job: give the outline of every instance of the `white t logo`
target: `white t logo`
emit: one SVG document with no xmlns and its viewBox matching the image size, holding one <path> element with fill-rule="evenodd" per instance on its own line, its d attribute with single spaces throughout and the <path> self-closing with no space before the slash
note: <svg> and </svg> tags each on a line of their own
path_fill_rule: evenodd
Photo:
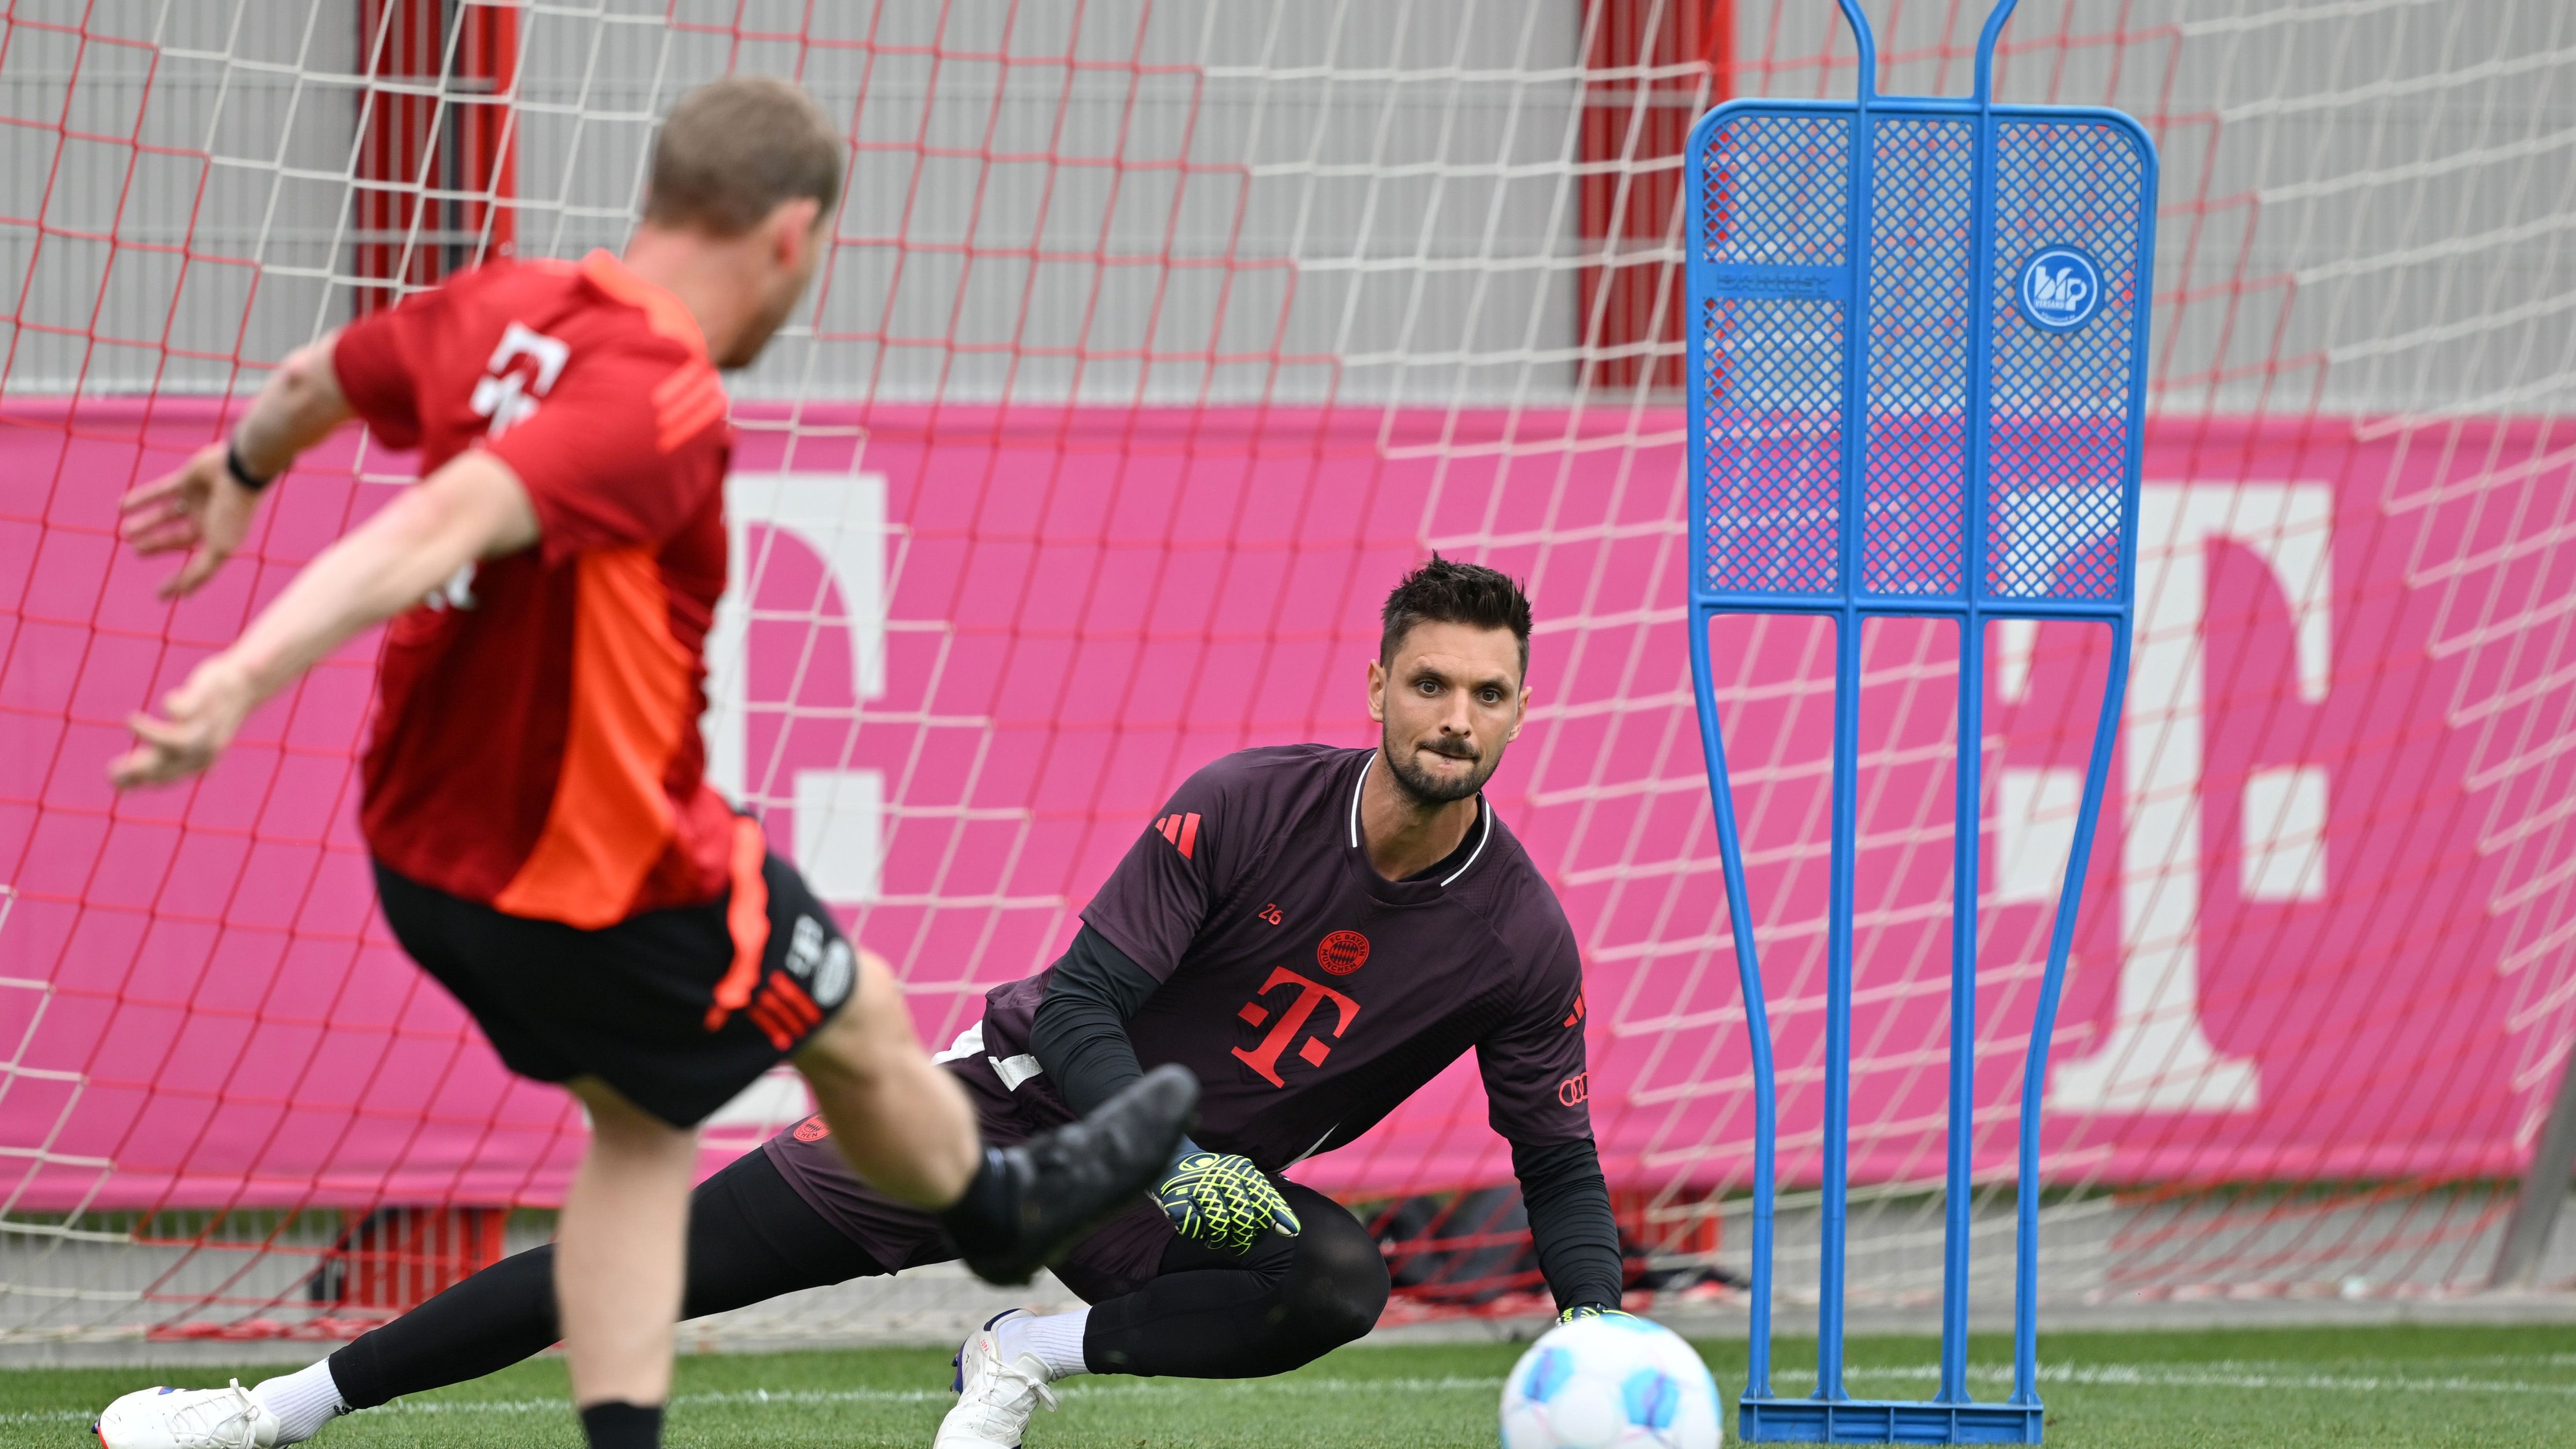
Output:
<svg viewBox="0 0 2576 1449">
<path fill-rule="evenodd" d="M 512 320 L 487 365 L 487 375 L 479 379 L 468 403 L 474 414 L 488 418 L 487 437 L 497 438 L 535 413 L 538 400 L 548 393 L 568 360 L 569 348 L 565 343 Z M 422 602 L 431 609 L 472 609 L 477 602 L 472 590 L 476 567 L 470 561 Z M 532 359 L 537 366 L 533 377 L 510 369 L 520 358 Z"/>
<path fill-rule="evenodd" d="M 793 804 L 797 864 L 817 897 L 844 904 L 875 900 L 880 892 L 884 783 L 882 771 L 841 766 L 782 769 L 777 758 L 749 759 L 747 662 L 752 596 L 758 591 L 765 558 L 749 548 L 751 523 L 794 537 L 815 555 L 845 612 L 854 703 L 877 698 L 885 692 L 887 489 L 885 476 L 871 472 L 852 475 L 737 473 L 725 480 L 731 555 L 729 582 L 707 640 L 706 776 L 729 799 Z M 805 606 L 819 628 L 826 600 L 819 593 Z"/>
<path fill-rule="evenodd" d="M 549 392 L 568 360 L 569 349 L 566 343 L 512 321 L 487 365 L 487 375 L 478 381 L 469 403 L 474 414 L 491 419 L 486 434 L 496 439 L 535 413 L 538 400 Z M 513 363 L 524 356 L 537 362 L 533 383 L 526 375 L 510 371 Z"/>
<path fill-rule="evenodd" d="M 2295 630 L 2297 694 L 2308 704 L 2323 701 L 2329 686 L 2332 489 L 2319 483 L 2284 484 L 2149 484 L 2142 490 L 2133 671 L 2123 718 L 2123 832 L 2119 874 L 2121 955 L 2112 1021 L 2090 1054 L 2053 1063 L 2048 1101 L 2053 1108 L 2114 1112 L 2251 1112 L 2260 1100 L 2256 1062 L 2223 1054 L 2203 1030 L 2198 993 L 2204 838 L 2202 818 L 2208 544 L 2224 539 L 2256 554 L 2281 586 Z M 2255 899 L 2310 900 L 2324 895 L 2325 779 L 2314 767 L 2259 773 L 2248 785 L 2244 816 L 2245 895 Z M 2005 901 L 2053 900 L 2071 837 L 2081 772 L 2007 769 L 1999 783 L 1998 895 Z M 2017 620 L 2001 629 L 2000 690 L 2009 699 L 2026 692 L 2035 628 Z"/>
</svg>

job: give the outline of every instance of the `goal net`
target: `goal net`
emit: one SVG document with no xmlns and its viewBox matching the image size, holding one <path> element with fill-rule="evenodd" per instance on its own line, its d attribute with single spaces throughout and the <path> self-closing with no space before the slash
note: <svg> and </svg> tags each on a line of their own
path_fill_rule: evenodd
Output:
<svg viewBox="0 0 2576 1449">
<path fill-rule="evenodd" d="M 827 265 L 797 322 L 735 386 L 734 593 L 712 641 L 712 766 L 864 941 L 897 963 L 925 1040 L 971 1024 L 985 990 L 1050 961 L 1104 873 L 1198 763 L 1251 743 L 1370 740 L 1361 682 L 1382 591 L 1434 548 L 1525 576 L 1538 608 L 1533 715 L 1491 793 L 1565 900 L 1588 964 L 1589 1101 L 1644 1301 L 1731 1310 L 1743 1275 L 1751 1122 L 1744 1026 L 1681 634 L 1686 378 L 1680 337 L 1681 152 L 1691 120 L 1725 96 L 1850 94 L 1850 39 L 1814 0 L 1094 0 L 1091 4 L 481 3 L 477 0 L 22 0 L 0 16 L 0 1341 L 346 1336 L 547 1232 L 584 1128 L 560 1092 L 516 1081 L 378 922 L 352 814 L 374 642 L 355 643 L 263 711 L 201 784 L 118 798 L 102 777 L 128 715 L 231 637 L 303 560 L 413 477 L 412 461 L 343 433 L 279 483 L 249 549 L 203 594 L 170 606 L 113 537 L 115 499 L 219 432 L 293 346 L 490 255 L 573 257 L 623 241 L 656 116 L 687 86 L 734 68 L 796 77 L 846 129 L 850 171 Z M 2006 99 L 2122 106 L 2155 135 L 2164 163 L 2137 662 L 2047 1083 L 2042 1290 L 2051 1301 L 2448 1296 L 2488 1285 L 2576 1032 L 2576 454 L 2576 209 L 2576 12 L 2546 0 L 2024 0 L 1999 63 Z M 1893 624 L 1868 639 L 1854 1052 L 1854 1290 L 1863 1307 L 1917 1311 L 1938 1297 L 1955 645 Z M 1805 625 L 1729 624 L 1717 652 L 1781 1064 L 1783 1290 L 1814 1296 L 1831 656 Z M 1977 1070 L 1978 1302 L 2008 1293 L 2013 1117 L 2037 973 L 2106 659 L 2084 636 L 2030 628 L 1994 640 Z M 1379 1224 L 1408 1314 L 1529 1311 L 1539 1291 L 1501 1144 L 1462 1065 L 1359 1142 L 1296 1169 Z M 990 1299 L 956 1273 L 826 1291 L 699 1326 L 722 1343 L 946 1332 Z M 1964 93 L 1980 5 L 1872 3 L 1885 92 Z M 709 1169 L 807 1112 L 802 1086 L 777 1076 L 725 1109 L 706 1134 Z M 2576 1284 L 2576 1243 L 2530 1281 Z"/>
</svg>

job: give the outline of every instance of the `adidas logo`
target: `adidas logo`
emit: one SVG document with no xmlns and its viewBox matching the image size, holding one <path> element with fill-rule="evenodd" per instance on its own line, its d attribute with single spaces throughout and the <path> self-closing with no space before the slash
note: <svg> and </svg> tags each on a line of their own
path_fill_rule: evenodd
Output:
<svg viewBox="0 0 2576 1449">
<path fill-rule="evenodd" d="M 760 993 L 748 1005 L 746 1013 L 780 1051 L 790 1050 L 809 1032 L 821 1023 L 824 1013 L 790 976 L 774 972 L 767 979 Z"/>
<path fill-rule="evenodd" d="M 1154 829 L 1175 845 L 1184 859 L 1192 858 L 1201 818 L 1197 813 L 1174 813 L 1154 821 Z"/>
</svg>

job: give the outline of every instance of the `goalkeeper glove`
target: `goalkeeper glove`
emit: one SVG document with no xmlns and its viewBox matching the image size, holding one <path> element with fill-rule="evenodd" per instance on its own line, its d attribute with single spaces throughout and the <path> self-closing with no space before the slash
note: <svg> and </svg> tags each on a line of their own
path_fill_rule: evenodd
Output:
<svg viewBox="0 0 2576 1449">
<path fill-rule="evenodd" d="M 1275 1184 L 1244 1156 L 1207 1151 L 1185 1142 L 1183 1152 L 1154 1192 L 1157 1201 L 1183 1239 L 1203 1246 L 1243 1254 L 1267 1231 L 1294 1237 L 1301 1232 L 1301 1223 Z"/>
<path fill-rule="evenodd" d="M 1564 1309 L 1558 1314 L 1558 1323 L 1563 1324 L 1591 1318 L 1607 1318 L 1630 1319 L 1635 1316 L 1622 1310 L 1598 1305 L 1585 1304 L 1572 1306 Z"/>
</svg>

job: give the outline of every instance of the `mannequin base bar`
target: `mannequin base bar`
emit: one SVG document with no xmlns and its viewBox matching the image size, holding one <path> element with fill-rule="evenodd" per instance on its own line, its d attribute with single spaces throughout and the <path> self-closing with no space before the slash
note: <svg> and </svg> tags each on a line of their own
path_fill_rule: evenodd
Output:
<svg viewBox="0 0 2576 1449">
<path fill-rule="evenodd" d="M 2043 1408 L 2036 1404 L 1898 1402 L 1844 1399 L 1746 1397 L 1738 1403 L 1738 1435 L 1745 1442 L 1944 1444 L 2037 1444 L 2042 1442 Z"/>
</svg>

